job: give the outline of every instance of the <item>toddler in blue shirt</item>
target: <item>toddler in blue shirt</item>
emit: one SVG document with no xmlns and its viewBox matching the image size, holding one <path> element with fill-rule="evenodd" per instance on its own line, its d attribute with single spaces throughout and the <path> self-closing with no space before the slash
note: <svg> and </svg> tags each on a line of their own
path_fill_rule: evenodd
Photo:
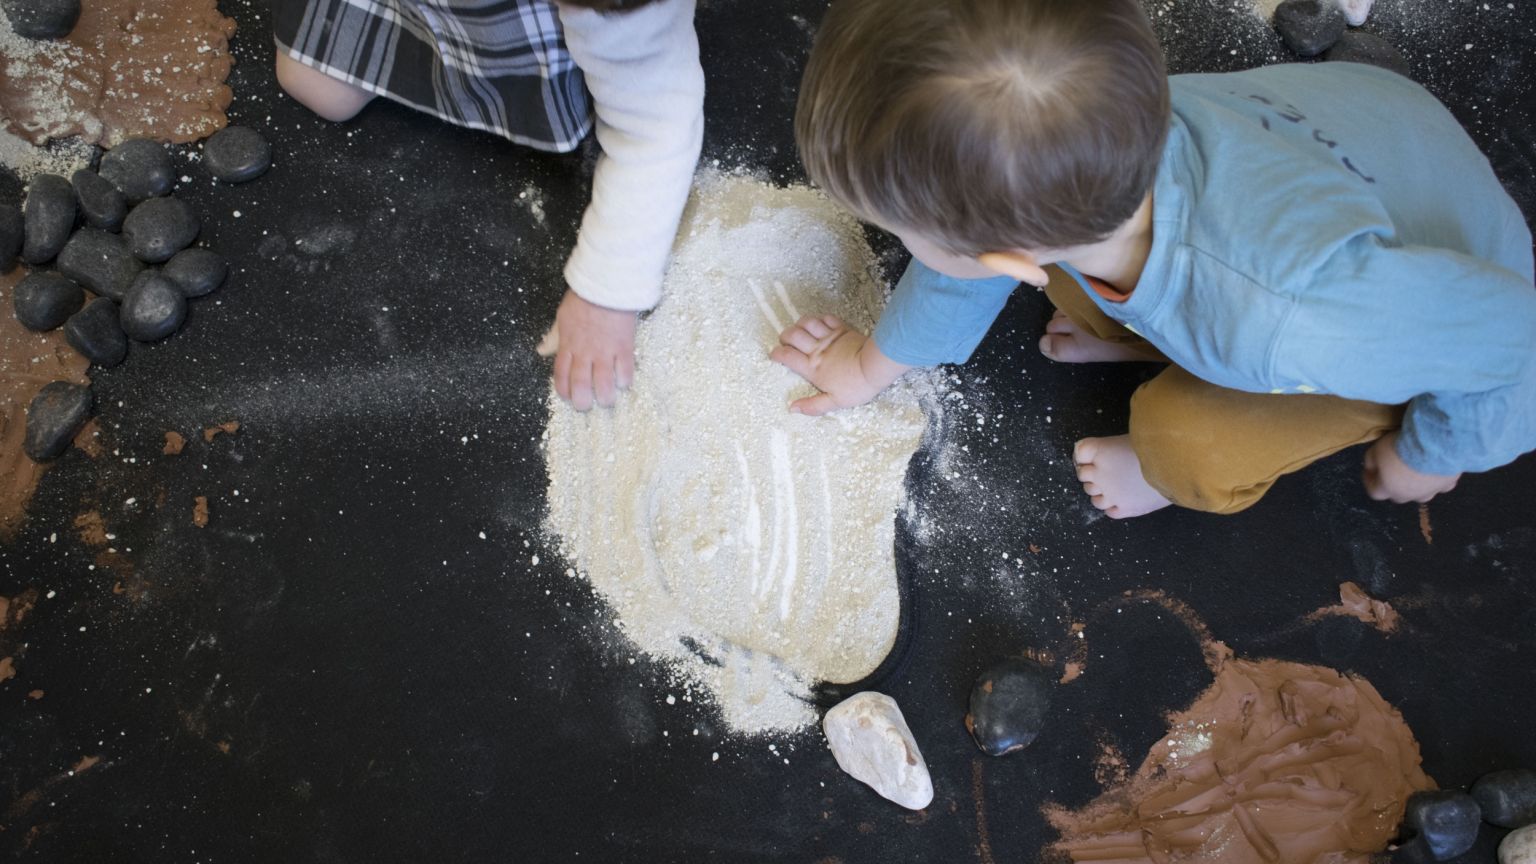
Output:
<svg viewBox="0 0 1536 864">
<path fill-rule="evenodd" d="M 805 74 L 795 131 L 810 176 L 854 212 L 899 236 L 915 257 L 870 339 L 831 317 L 807 316 L 785 331 L 773 356 L 823 391 L 791 407 L 813 415 L 867 401 L 910 367 L 965 361 L 1020 281 L 1042 287 L 1059 310 L 1040 341 L 1045 355 L 1060 362 L 1155 361 L 1169 366 L 1135 393 L 1127 435 L 1081 439 L 1073 450 L 1079 479 L 1096 508 L 1121 519 L 1175 504 L 1208 512 L 1233 513 L 1255 503 L 1279 477 L 1346 447 L 1368 442 L 1364 487 L 1372 498 L 1421 502 L 1453 488 L 1462 472 L 1489 470 L 1536 448 L 1536 307 L 1530 230 L 1484 158 L 1444 107 L 1418 85 L 1389 71 L 1347 63 L 1278 66 L 1236 73 L 1168 77 L 1150 24 L 1137 0 L 841 0 L 827 13 Z"/>
</svg>

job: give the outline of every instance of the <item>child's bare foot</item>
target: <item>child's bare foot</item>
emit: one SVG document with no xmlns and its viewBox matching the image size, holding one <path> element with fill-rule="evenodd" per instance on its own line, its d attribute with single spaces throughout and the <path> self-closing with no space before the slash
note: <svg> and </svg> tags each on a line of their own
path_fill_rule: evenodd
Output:
<svg viewBox="0 0 1536 864">
<path fill-rule="evenodd" d="M 1065 313 L 1058 310 L 1048 324 L 1039 344 L 1042 354 L 1054 361 L 1068 363 L 1108 362 L 1166 362 L 1166 358 L 1149 344 L 1113 342 L 1101 339 L 1083 330 Z"/>
<path fill-rule="evenodd" d="M 1132 448 L 1129 434 L 1103 438 L 1083 438 L 1074 446 L 1074 460 L 1077 466 L 1077 475 L 1094 507 L 1113 519 L 1123 519 L 1143 515 L 1168 506 L 1172 503 L 1156 491 L 1144 480 L 1138 457 Z"/>
</svg>

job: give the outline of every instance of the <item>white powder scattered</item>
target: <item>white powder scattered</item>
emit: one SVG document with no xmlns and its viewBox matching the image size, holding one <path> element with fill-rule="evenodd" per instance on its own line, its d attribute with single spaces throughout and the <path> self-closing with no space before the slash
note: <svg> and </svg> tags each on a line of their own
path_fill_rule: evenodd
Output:
<svg viewBox="0 0 1536 864">
<path fill-rule="evenodd" d="M 553 398 L 547 438 L 550 526 L 566 556 L 614 609 L 621 631 L 647 654 L 670 664 L 684 681 L 712 694 L 730 728 L 749 734 L 802 728 L 816 718 L 805 698 L 815 681 L 850 682 L 872 673 L 893 644 L 900 615 L 893 546 L 895 510 L 903 504 L 904 472 L 928 422 L 919 398 L 933 390 L 937 376 L 912 376 L 871 404 L 816 420 L 788 413 L 788 401 L 814 391 L 767 357 L 780 329 L 803 313 L 835 313 L 868 332 L 883 302 L 872 256 L 857 222 L 807 186 L 781 188 L 739 176 L 706 174 L 700 180 L 675 251 L 662 306 L 638 328 L 636 384 L 614 411 L 575 412 Z"/>
<path fill-rule="evenodd" d="M 545 201 L 543 191 L 537 186 L 531 183 L 525 186 L 518 196 L 519 205 L 525 207 L 536 223 L 541 227 L 546 227 Z"/>
<path fill-rule="evenodd" d="M 1284 0 L 1252 0 L 1253 9 L 1256 15 L 1265 20 L 1272 19 L 1275 9 Z"/>
<path fill-rule="evenodd" d="M 5 78 L 36 79 L 22 107 L 27 112 L 41 115 L 49 123 L 72 112 L 79 85 L 71 80 L 64 70 L 80 62 L 78 47 L 62 41 L 46 39 L 30 39 L 16 34 L 8 19 L 0 14 L 0 72 Z M 13 137 L 0 130 L 8 138 Z"/>
<path fill-rule="evenodd" d="M 1374 0 L 1333 0 L 1345 13 L 1351 26 L 1359 26 L 1366 20 Z M 1254 12 L 1258 16 L 1267 21 L 1272 19 L 1276 8 L 1280 5 L 1283 0 L 1251 0 Z"/>
<path fill-rule="evenodd" d="M 88 166 L 94 154 L 94 147 L 75 137 L 56 142 L 47 147 L 38 147 L 0 128 L 0 165 L 11 170 L 25 184 L 39 173 L 54 173 L 68 178 L 74 171 Z"/>
</svg>

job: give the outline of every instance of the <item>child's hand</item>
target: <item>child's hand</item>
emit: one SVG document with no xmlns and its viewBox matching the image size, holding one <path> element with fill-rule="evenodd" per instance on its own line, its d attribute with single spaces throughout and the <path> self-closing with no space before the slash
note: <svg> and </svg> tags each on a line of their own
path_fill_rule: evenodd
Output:
<svg viewBox="0 0 1536 864">
<path fill-rule="evenodd" d="M 836 316 L 804 316 L 780 334 L 780 346 L 771 351 L 770 358 L 804 378 L 823 392 L 797 400 L 790 405 L 791 412 L 817 417 L 836 409 L 856 406 L 870 401 L 910 367 L 890 360 L 861 332 L 851 329 Z"/>
<path fill-rule="evenodd" d="M 557 311 L 555 325 L 538 349 L 545 356 L 555 354 L 553 381 L 557 394 L 579 411 L 589 410 L 594 403 L 609 408 L 615 403 L 618 391 L 627 389 L 633 380 L 636 313 L 610 309 L 592 304 L 568 289 Z"/>
<path fill-rule="evenodd" d="M 1367 451 L 1364 457 L 1363 482 L 1368 495 L 1374 500 L 1390 500 L 1397 503 L 1426 502 L 1436 495 L 1454 489 L 1461 475 L 1437 475 L 1418 472 L 1403 462 L 1394 448 L 1398 433 L 1394 431 L 1377 440 Z"/>
</svg>

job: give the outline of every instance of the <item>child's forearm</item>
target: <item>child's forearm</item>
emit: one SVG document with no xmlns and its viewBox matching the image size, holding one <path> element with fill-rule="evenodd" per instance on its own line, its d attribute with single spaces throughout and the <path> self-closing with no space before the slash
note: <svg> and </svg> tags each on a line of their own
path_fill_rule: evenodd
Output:
<svg viewBox="0 0 1536 864">
<path fill-rule="evenodd" d="M 558 7 L 568 49 L 584 75 L 596 116 L 596 135 L 603 151 L 596 169 L 591 200 L 584 214 L 577 241 L 564 273 L 568 285 L 587 301 L 611 309 L 639 310 L 651 308 L 659 299 L 666 264 L 688 196 L 702 141 L 704 84 L 693 23 L 695 0 L 668 0 L 620 14 L 606 14 L 565 5 Z"/>
</svg>

